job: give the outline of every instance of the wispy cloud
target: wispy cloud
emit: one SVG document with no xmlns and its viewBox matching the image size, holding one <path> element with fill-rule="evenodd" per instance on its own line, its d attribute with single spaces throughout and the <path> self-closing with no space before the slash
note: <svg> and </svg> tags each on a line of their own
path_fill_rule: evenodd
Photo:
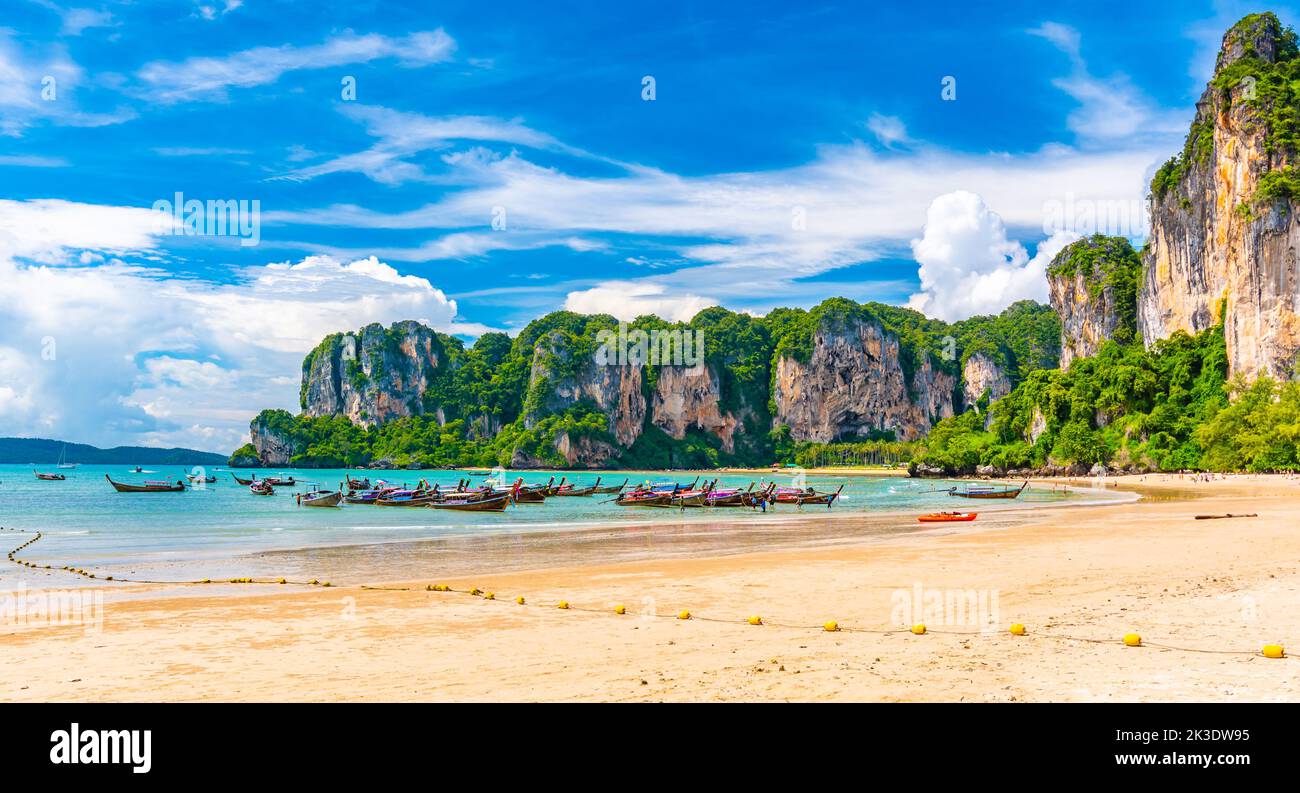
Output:
<svg viewBox="0 0 1300 793">
<path fill-rule="evenodd" d="M 406 160 L 410 156 L 426 151 L 446 148 L 456 141 L 515 145 L 585 156 L 584 152 L 565 145 L 548 134 L 530 128 L 519 119 L 506 119 L 484 116 L 452 116 L 434 117 L 376 106 L 343 105 L 339 111 L 349 119 L 363 124 L 368 135 L 378 140 L 373 146 L 361 152 L 335 157 L 323 163 L 297 169 L 277 178 L 304 181 L 328 174 L 344 172 L 360 173 L 379 183 L 391 185 L 409 181 L 422 181 L 430 178 L 423 168 Z"/>
<path fill-rule="evenodd" d="M 1082 37 L 1074 27 L 1060 23 L 1048 21 L 1027 32 L 1044 39 L 1068 56 L 1072 71 L 1066 76 L 1054 79 L 1052 83 L 1079 103 L 1079 107 L 1068 116 L 1068 127 L 1079 137 L 1081 143 L 1107 145 L 1117 142 L 1130 142 L 1136 137 L 1162 137 L 1185 129 L 1189 113 L 1185 111 L 1168 111 L 1160 108 L 1134 85 L 1126 74 L 1117 73 L 1104 77 L 1092 75 L 1082 55 Z"/>
<path fill-rule="evenodd" d="M 450 60 L 457 46 L 451 36 L 440 28 L 433 31 L 415 32 L 403 37 L 390 37 L 378 34 L 358 35 L 349 31 L 317 45 L 298 47 L 290 45 L 254 48 L 223 56 L 193 57 L 180 62 L 154 61 L 143 66 L 135 75 L 145 86 L 143 93 L 152 100 L 164 103 L 195 101 L 226 101 L 231 88 L 247 88 L 275 83 L 287 72 L 366 63 L 382 59 L 394 59 L 403 67 L 419 67 Z"/>
</svg>

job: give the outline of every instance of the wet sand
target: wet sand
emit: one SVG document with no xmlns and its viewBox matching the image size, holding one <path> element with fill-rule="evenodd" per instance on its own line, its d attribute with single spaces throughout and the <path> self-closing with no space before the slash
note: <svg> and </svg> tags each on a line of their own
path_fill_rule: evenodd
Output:
<svg viewBox="0 0 1300 793">
<path fill-rule="evenodd" d="M 182 598 L 168 591 L 108 592 L 100 631 L 77 625 L 0 625 L 8 662 L 0 668 L 0 700 L 955 700 L 1294 700 L 1300 696 L 1300 659 L 1265 659 L 1258 654 L 1264 643 L 1300 644 L 1300 482 L 1282 477 L 1242 477 L 1206 483 L 1169 477 L 1117 478 L 1118 489 L 1155 497 L 1115 506 L 1055 507 L 939 531 L 852 534 L 852 521 L 837 521 L 826 543 L 757 551 L 711 550 L 708 535 L 638 550 L 635 538 L 590 537 L 591 553 L 541 555 L 514 568 L 487 552 L 403 581 L 329 588 L 190 586 Z M 425 590 L 431 582 L 492 591 L 496 599 Z M 1259 513 L 1257 518 L 1194 520 L 1207 513 Z M 1147 646 L 1126 649 L 1119 637 L 1138 631 Z M 1017 638 L 1004 630 L 1012 622 L 1025 623 L 1029 634 Z M 930 630 L 920 637 L 904 629 L 919 620 Z M 845 629 L 831 634 L 820 628 L 833 619 Z M 783 528 L 774 524 L 770 540 L 780 543 Z"/>
</svg>

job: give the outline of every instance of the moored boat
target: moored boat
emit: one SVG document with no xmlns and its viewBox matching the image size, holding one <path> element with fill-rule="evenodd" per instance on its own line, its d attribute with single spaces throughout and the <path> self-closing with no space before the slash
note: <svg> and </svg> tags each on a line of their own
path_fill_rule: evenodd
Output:
<svg viewBox="0 0 1300 793">
<path fill-rule="evenodd" d="M 288 487 L 293 486 L 297 483 L 295 479 L 292 475 L 287 476 L 283 474 L 277 477 L 267 477 L 263 480 L 275 487 L 283 486 Z"/>
<path fill-rule="evenodd" d="M 975 499 L 1015 499 L 1026 489 L 1028 483 L 1026 479 L 1019 488 L 1004 487 L 1000 489 L 984 485 L 967 485 L 964 489 L 960 489 L 956 486 L 951 487 L 947 492 L 951 496 Z"/>
<path fill-rule="evenodd" d="M 776 488 L 773 492 L 771 499 L 774 503 L 783 504 L 794 504 L 798 506 L 810 504 L 831 506 L 840 495 L 845 485 L 841 484 L 835 492 L 824 491 L 820 492 L 811 487 L 801 488 L 786 487 L 782 488 Z"/>
<path fill-rule="evenodd" d="M 342 491 L 331 491 L 323 489 L 316 485 L 313 489 L 303 493 L 296 494 L 296 501 L 299 506 L 312 507 L 338 507 L 343 497 Z M 310 483 L 307 487 L 313 487 L 314 483 Z"/>
<path fill-rule="evenodd" d="M 67 478 L 64 475 L 60 474 L 45 473 L 34 470 L 33 469 L 36 479 L 44 481 L 63 481 Z"/>
<path fill-rule="evenodd" d="M 187 488 L 181 480 L 174 483 L 159 481 L 146 481 L 140 485 L 121 483 L 112 480 L 106 473 L 105 478 L 114 488 L 119 493 L 167 492 L 182 492 Z"/>
<path fill-rule="evenodd" d="M 264 496 L 270 496 L 274 495 L 274 488 L 268 481 L 254 481 L 249 487 L 250 492 L 255 495 Z"/>
<path fill-rule="evenodd" d="M 572 484 L 558 487 L 549 495 L 556 496 L 573 496 L 578 497 L 585 496 L 589 496 L 597 492 L 601 480 L 599 476 L 594 485 L 587 487 L 579 488 Z"/>
<path fill-rule="evenodd" d="M 593 492 L 597 494 L 613 494 L 620 493 L 627 485 L 629 480 L 625 478 L 625 480 L 622 484 L 614 486 L 597 486 Z"/>
<path fill-rule="evenodd" d="M 234 480 L 239 484 L 243 486 L 250 486 L 256 481 L 255 477 L 253 478 L 244 479 L 233 473 L 231 475 Z"/>
</svg>

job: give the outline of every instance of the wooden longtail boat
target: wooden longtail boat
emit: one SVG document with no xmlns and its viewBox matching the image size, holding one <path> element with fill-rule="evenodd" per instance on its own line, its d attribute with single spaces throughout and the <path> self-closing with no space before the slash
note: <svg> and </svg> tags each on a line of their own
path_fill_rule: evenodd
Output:
<svg viewBox="0 0 1300 793">
<path fill-rule="evenodd" d="M 105 478 L 114 488 L 117 492 L 124 493 L 167 492 L 182 492 L 187 488 L 183 482 L 178 481 L 174 484 L 167 482 L 153 482 L 147 481 L 140 485 L 120 483 L 113 480 L 106 473 Z"/>
<path fill-rule="evenodd" d="M 742 505 L 752 508 L 757 508 L 761 507 L 765 508 L 766 504 L 771 503 L 772 499 L 772 494 L 776 486 L 775 483 L 771 483 L 766 489 L 756 492 L 748 491 L 742 495 Z"/>
<path fill-rule="evenodd" d="M 839 496 L 844 485 L 840 486 L 835 492 L 818 492 L 810 487 L 805 489 L 787 488 L 776 490 L 774 496 L 774 503 L 802 505 L 807 504 L 825 504 L 829 507 Z"/>
<path fill-rule="evenodd" d="M 362 480 L 357 480 L 352 478 L 345 472 L 346 487 L 350 490 L 371 490 L 371 484 L 368 477 Z"/>
<path fill-rule="evenodd" d="M 963 491 L 954 486 L 947 491 L 950 496 L 977 499 L 1016 499 L 1027 487 L 1028 482 L 1024 481 L 1019 488 L 1009 488 L 997 489 L 987 486 L 967 486 Z"/>
<path fill-rule="evenodd" d="M 716 484 L 716 478 L 713 482 L 707 483 L 703 488 L 696 490 L 682 491 L 674 494 L 670 502 L 674 506 L 682 508 L 693 507 L 702 507 L 706 505 L 706 499 Z"/>
<path fill-rule="evenodd" d="M 294 476 L 282 477 L 266 477 L 265 481 L 272 485 L 277 487 L 282 486 L 292 486 L 296 484 Z"/>
<path fill-rule="evenodd" d="M 600 481 L 600 477 L 598 477 L 595 484 L 591 486 L 583 488 L 578 488 L 572 484 L 556 488 L 551 495 L 556 496 L 589 496 L 596 492 Z"/>
<path fill-rule="evenodd" d="M 967 522 L 975 520 L 979 513 L 945 512 L 939 512 L 922 515 L 918 517 L 918 521 L 927 523 L 932 522 Z"/>
<path fill-rule="evenodd" d="M 66 477 L 61 474 L 44 473 L 33 470 L 36 479 L 43 481 L 65 481 Z"/>
<path fill-rule="evenodd" d="M 264 496 L 274 496 L 274 487 L 265 481 L 255 481 L 249 486 L 249 490 L 253 495 Z"/>
<path fill-rule="evenodd" d="M 236 475 L 237 474 L 232 473 L 231 475 L 234 480 L 239 484 L 243 486 L 249 486 L 253 484 L 256 480 L 256 478 L 243 479 Z"/>
<path fill-rule="evenodd" d="M 206 476 L 194 474 L 187 474 L 186 479 L 191 483 L 215 483 L 217 480 L 214 474 Z"/>
<path fill-rule="evenodd" d="M 715 507 L 733 507 L 746 506 L 746 497 L 752 493 L 754 485 L 752 481 L 747 489 L 743 491 L 738 488 L 718 489 L 712 490 L 705 499 L 706 506 Z"/>
<path fill-rule="evenodd" d="M 623 484 L 615 486 L 597 486 L 594 491 L 597 494 L 613 494 L 620 493 L 628 485 L 628 479 L 625 479 Z"/>
<path fill-rule="evenodd" d="M 623 506 L 641 506 L 664 507 L 672 506 L 672 500 L 677 491 L 675 489 L 668 491 L 641 490 L 621 493 L 613 502 Z"/>
<path fill-rule="evenodd" d="M 518 479 L 508 493 L 499 493 L 490 489 L 483 489 L 471 491 L 466 491 L 450 494 L 442 500 L 428 504 L 429 508 L 468 511 L 503 511 L 514 499 L 522 485 L 522 479 Z"/>
<path fill-rule="evenodd" d="M 341 491 L 316 490 L 297 495 L 296 498 L 298 506 L 313 507 L 338 507 L 343 497 Z"/>
<path fill-rule="evenodd" d="M 556 485 L 549 483 L 543 490 L 545 496 L 548 497 L 555 495 L 557 490 L 564 487 L 566 478 L 562 476 L 558 485 Z M 553 476 L 551 481 L 553 482 Z"/>
</svg>

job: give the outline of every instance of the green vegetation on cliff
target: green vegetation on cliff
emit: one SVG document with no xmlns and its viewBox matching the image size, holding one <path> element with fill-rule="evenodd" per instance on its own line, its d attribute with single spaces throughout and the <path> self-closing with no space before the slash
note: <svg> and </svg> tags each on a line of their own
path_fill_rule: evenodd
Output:
<svg viewBox="0 0 1300 793">
<path fill-rule="evenodd" d="M 1102 464 L 1163 470 L 1204 467 L 1206 450 L 1197 431 L 1229 404 L 1225 387 L 1227 360 L 1221 325 L 1192 337 L 1180 332 L 1147 350 L 1142 345 L 1107 342 L 1095 356 L 1073 360 L 1069 370 L 1044 370 L 1033 374 L 983 415 L 972 411 L 940 422 L 923 443 L 925 450 L 916 457 L 919 463 L 954 473 L 973 473 L 979 465 L 1005 469 Z"/>
<path fill-rule="evenodd" d="M 520 462 L 552 466 L 566 465 L 556 443 L 606 444 L 614 450 L 610 465 L 629 467 L 667 467 L 765 464 L 815 453 L 828 458 L 857 453 L 844 444 L 794 444 L 773 425 L 772 380 L 775 360 L 784 355 L 807 361 L 818 333 L 844 328 L 857 321 L 873 322 L 899 340 L 900 362 L 910 386 L 918 368 L 928 359 L 931 367 L 958 375 L 962 364 L 976 350 L 989 354 L 1016 383 L 1032 371 L 1057 366 L 1059 323 L 1050 308 L 1024 300 L 996 316 L 977 317 L 953 324 L 931 320 L 911 309 L 835 298 L 811 309 L 777 309 L 761 318 L 716 307 L 703 310 L 685 324 L 643 315 L 625 326 L 626 334 L 658 332 L 670 341 L 662 351 L 683 353 L 685 365 L 699 352 L 717 395 L 717 410 L 737 421 L 730 453 L 716 435 L 692 427 L 675 439 L 653 423 L 654 397 L 664 370 L 655 360 L 641 363 L 641 389 L 647 408 L 636 442 L 624 449 L 613 439 L 611 416 L 574 385 L 603 379 L 593 360 L 605 333 L 617 333 L 620 323 L 608 315 L 587 316 L 565 311 L 553 312 L 530 323 L 513 339 L 501 333 L 485 333 L 471 346 L 442 333 L 433 334 L 433 351 L 440 363 L 425 372 L 428 384 L 418 416 L 393 420 L 368 428 L 353 425 L 347 418 L 294 416 L 284 411 L 265 411 L 254 422 L 274 446 L 288 451 L 292 464 L 307 466 L 359 466 L 385 460 L 397 465 L 474 466 L 509 465 Z M 319 355 L 335 355 L 345 334 L 333 334 L 318 345 L 303 362 L 304 383 Z M 365 378 L 359 369 L 341 376 Z M 246 464 L 250 447 L 237 452 Z"/>
<path fill-rule="evenodd" d="M 1140 255 L 1124 237 L 1095 234 L 1090 237 L 1075 241 L 1060 251 L 1047 269 L 1049 277 L 1073 278 L 1081 274 L 1091 299 L 1095 301 L 1108 291 L 1117 322 L 1112 338 L 1123 344 L 1133 341 L 1137 334 L 1137 297 L 1143 267 Z"/>
</svg>

